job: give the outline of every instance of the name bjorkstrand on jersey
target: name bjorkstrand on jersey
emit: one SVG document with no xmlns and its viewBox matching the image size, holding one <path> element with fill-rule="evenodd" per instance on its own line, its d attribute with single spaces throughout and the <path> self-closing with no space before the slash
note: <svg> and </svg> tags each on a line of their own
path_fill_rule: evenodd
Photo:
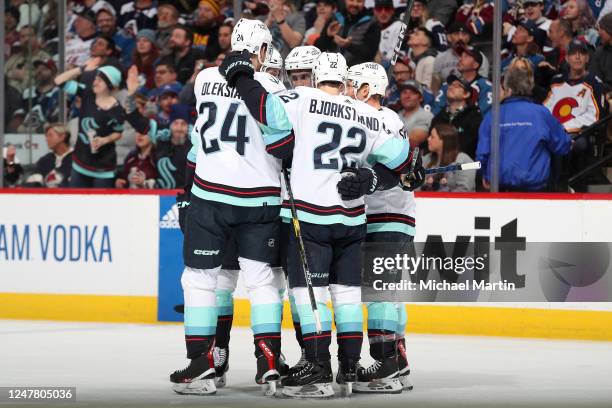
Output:
<svg viewBox="0 0 612 408">
<path fill-rule="evenodd" d="M 311 99 L 309 107 L 309 113 L 317 114 L 350 120 L 362 124 L 372 131 L 380 131 L 380 123 L 378 119 L 374 117 L 359 115 L 357 111 L 354 107 L 341 105 L 333 102 L 317 100 L 318 99 Z"/>
</svg>

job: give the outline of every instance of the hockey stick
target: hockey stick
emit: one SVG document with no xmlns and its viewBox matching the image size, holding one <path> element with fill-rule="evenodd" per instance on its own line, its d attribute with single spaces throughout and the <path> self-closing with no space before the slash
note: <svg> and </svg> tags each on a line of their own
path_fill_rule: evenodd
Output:
<svg viewBox="0 0 612 408">
<path fill-rule="evenodd" d="M 391 65 L 395 65 L 401 51 L 404 39 L 409 26 L 411 15 L 411 11 L 413 6 L 414 0 L 408 0 L 406 11 L 404 13 L 404 17 L 402 21 L 402 25 L 398 34 L 398 38 L 394 50 L 394 54 L 391 60 Z"/>
<path fill-rule="evenodd" d="M 294 199 L 288 174 L 288 169 L 284 161 L 282 171 L 289 199 L 291 210 L 293 230 L 298 242 L 298 249 L 307 287 L 312 311 L 314 316 L 317 334 L 321 334 L 322 330 L 321 322 L 312 284 L 311 274 L 309 268 L 304 244 L 301 233 L 299 220 L 297 214 Z"/>
<path fill-rule="evenodd" d="M 433 174 L 451 172 L 460 171 L 473 170 L 477 170 L 481 168 L 481 164 L 478 160 L 477 162 L 468 163 L 464 164 L 458 164 L 441 167 L 437 167 L 425 169 L 425 174 Z"/>
</svg>

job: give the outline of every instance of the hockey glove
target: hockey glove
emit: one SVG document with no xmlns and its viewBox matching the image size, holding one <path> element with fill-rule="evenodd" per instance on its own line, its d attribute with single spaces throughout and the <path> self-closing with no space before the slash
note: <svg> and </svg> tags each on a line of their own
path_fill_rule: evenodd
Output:
<svg viewBox="0 0 612 408">
<path fill-rule="evenodd" d="M 422 159 L 418 148 L 414 148 L 412 154 L 410 167 L 408 173 L 401 175 L 401 184 L 403 189 L 409 191 L 413 191 L 420 187 L 425 181 L 425 170 L 422 164 Z"/>
<path fill-rule="evenodd" d="M 178 193 L 176 199 L 178 210 L 179 225 L 182 233 L 184 233 L 185 223 L 188 206 L 190 205 L 189 198 L 188 194 L 182 193 Z"/>
<path fill-rule="evenodd" d="M 354 200 L 366 195 L 372 194 L 377 189 L 378 179 L 376 173 L 372 168 L 358 168 L 360 169 L 350 168 L 344 169 L 341 173 L 342 178 L 337 185 L 337 190 L 340 194 L 343 200 Z"/>
<path fill-rule="evenodd" d="M 245 75 L 250 78 L 254 78 L 254 68 L 251 59 L 251 55 L 246 49 L 241 52 L 235 51 L 226 55 L 219 67 L 219 71 L 226 80 L 230 87 L 235 87 L 238 76 Z"/>
</svg>

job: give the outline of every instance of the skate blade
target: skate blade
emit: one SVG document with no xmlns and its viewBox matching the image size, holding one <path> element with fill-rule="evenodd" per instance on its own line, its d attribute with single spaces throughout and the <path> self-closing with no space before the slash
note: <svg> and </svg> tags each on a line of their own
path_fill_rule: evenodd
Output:
<svg viewBox="0 0 612 408">
<path fill-rule="evenodd" d="M 276 380 L 271 380 L 266 383 L 261 385 L 261 390 L 263 395 L 269 397 L 273 397 L 278 396 L 278 381 Z"/>
<path fill-rule="evenodd" d="M 350 397 L 353 391 L 353 383 L 351 382 L 346 382 L 348 383 L 341 384 L 340 387 L 341 393 L 341 397 Z"/>
<path fill-rule="evenodd" d="M 402 385 L 403 389 L 404 390 L 409 391 L 413 390 L 414 387 L 408 375 L 404 375 L 406 376 L 400 376 L 399 379 Z"/>
<path fill-rule="evenodd" d="M 290 387 L 284 386 L 282 392 L 283 395 L 295 398 L 328 398 L 334 396 L 334 391 L 330 383 L 324 384 L 313 384 L 304 386 Z"/>
<path fill-rule="evenodd" d="M 394 379 L 390 379 L 378 380 L 370 382 L 356 382 L 353 388 L 353 392 L 358 393 L 381 393 L 398 394 L 402 392 L 402 384 L 397 377 Z"/>
<path fill-rule="evenodd" d="M 215 394 L 217 390 L 213 379 L 206 379 L 204 380 L 196 380 L 189 383 L 173 383 L 172 388 L 176 393 L 186 395 L 210 395 Z"/>
<path fill-rule="evenodd" d="M 215 377 L 215 386 L 218 388 L 224 388 L 226 385 L 226 375 L 225 373 L 220 377 Z"/>
</svg>

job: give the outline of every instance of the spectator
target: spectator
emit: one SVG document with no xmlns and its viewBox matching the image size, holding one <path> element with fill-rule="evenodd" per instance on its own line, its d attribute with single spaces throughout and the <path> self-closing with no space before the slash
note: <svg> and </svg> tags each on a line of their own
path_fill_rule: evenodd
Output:
<svg viewBox="0 0 612 408">
<path fill-rule="evenodd" d="M 571 140 L 563 128 L 544 106 L 531 102 L 530 97 L 534 84 L 533 76 L 526 70 L 511 67 L 505 73 L 502 91 L 503 100 L 500 109 L 500 148 L 498 157 L 500 158 L 500 191 L 541 191 L 546 190 L 550 177 L 551 155 L 565 155 L 570 151 Z M 479 129 L 479 136 L 476 159 L 481 162 L 484 189 L 490 189 L 491 171 L 490 155 L 491 149 L 491 114 L 487 112 Z"/>
<path fill-rule="evenodd" d="M 10 143 L 5 147 L 3 147 L 3 153 L 4 181 L 3 186 L 8 187 L 14 187 L 19 184 L 20 180 L 23 175 L 24 171 L 16 154 L 16 147 Z"/>
<path fill-rule="evenodd" d="M 340 18 L 337 15 L 337 4 L 336 0 L 319 0 L 316 4 L 316 17 L 311 27 L 307 29 L 304 35 L 304 45 L 313 45 L 320 36 L 323 29 L 332 18 Z"/>
<path fill-rule="evenodd" d="M 19 43 L 19 30 L 17 30 L 17 26 L 19 19 L 19 10 L 15 7 L 8 7 L 5 12 L 5 33 L 4 46 L 5 60 L 7 60 L 12 54 L 14 46 Z"/>
<path fill-rule="evenodd" d="M 564 4 L 561 13 L 561 18 L 571 22 L 573 33 L 573 37 L 580 36 L 584 37 L 589 44 L 594 48 L 597 44 L 598 36 L 597 32 L 594 28 L 595 24 L 595 20 L 593 13 L 586 0 L 567 0 Z"/>
<path fill-rule="evenodd" d="M 514 58 L 519 57 L 528 59 L 532 64 L 535 70 L 544 59 L 539 46 L 536 42 L 536 38 L 542 30 L 539 30 L 534 22 L 527 20 L 519 23 L 512 36 L 512 51 L 503 60 L 501 66 L 503 71 Z"/>
<path fill-rule="evenodd" d="M 491 41 L 492 30 L 493 22 L 494 6 L 492 0 L 475 0 L 474 2 L 466 1 L 458 10 L 455 16 L 455 21 L 466 25 L 473 36 L 473 44 L 490 43 Z"/>
<path fill-rule="evenodd" d="M 32 88 L 25 90 L 22 97 L 23 104 L 22 108 L 15 112 L 15 116 L 20 118 L 21 125 L 18 128 L 18 132 L 28 132 L 28 130 L 37 133 L 43 132 L 46 124 L 52 122 L 57 122 L 59 118 L 59 90 L 55 85 L 53 81 L 57 71 L 56 63 L 51 59 L 45 61 L 41 60 L 37 60 L 33 62 L 35 83 Z"/>
<path fill-rule="evenodd" d="M 457 68 L 462 77 L 470 83 L 473 89 L 472 94 L 472 102 L 478 106 L 483 115 L 488 111 L 492 103 L 492 87 L 491 82 L 477 73 L 484 60 L 484 54 L 474 47 L 464 47 L 461 53 Z M 447 84 L 444 84 L 436 96 L 432 109 L 434 115 L 440 112 L 446 104 L 446 96 Z"/>
<path fill-rule="evenodd" d="M 388 67 L 393 56 L 396 43 L 403 23 L 394 17 L 395 10 L 393 4 L 393 0 L 376 0 L 375 3 L 373 14 L 381 32 L 380 41 L 378 48 L 378 56 L 382 65 Z"/>
<path fill-rule="evenodd" d="M 25 0 L 10 0 L 10 5 L 13 7 L 18 9 L 19 13 L 19 19 L 17 25 L 17 29 L 19 32 L 23 28 L 27 26 L 37 27 L 41 16 L 40 9 L 37 3 L 38 2 L 34 2 Z"/>
<path fill-rule="evenodd" d="M 155 30 L 157 27 L 157 8 L 154 0 L 133 0 L 122 5 L 120 9 L 118 20 L 119 26 L 124 28 L 128 32 L 136 35 L 140 30 L 147 29 Z"/>
<path fill-rule="evenodd" d="M 346 0 L 346 12 L 336 18 L 331 19 L 322 30 L 321 35 L 314 45 L 324 52 L 342 52 L 347 61 L 347 65 L 350 66 L 365 62 L 374 60 L 380 41 L 380 29 L 373 18 L 368 14 L 364 7 L 365 0 Z"/>
<path fill-rule="evenodd" d="M 19 32 L 21 48 L 19 52 L 11 56 L 6 63 L 5 68 L 5 74 L 9 81 L 9 85 L 15 88 L 21 93 L 28 87 L 28 73 L 31 72 L 28 67 L 28 56 L 32 61 L 37 60 L 47 60 L 51 58 L 47 53 L 40 48 L 40 43 L 33 28 L 29 26 L 24 26 Z M 27 49 L 29 44 L 30 51 Z"/>
<path fill-rule="evenodd" d="M 587 164 L 591 144 L 588 135 L 577 136 L 582 129 L 598 121 L 601 117 L 601 113 L 609 111 L 603 90 L 603 84 L 598 77 L 587 71 L 589 53 L 586 43 L 576 38 L 569 46 L 566 59 L 569 66 L 569 73 L 556 75 L 553 79 L 547 99 L 544 101 L 544 105 L 563 126 L 568 133 L 576 135 L 570 159 L 570 172 L 574 173 L 583 169 Z"/>
<path fill-rule="evenodd" d="M 159 54 L 155 40 L 155 31 L 148 29 L 140 30 L 136 38 L 136 47 L 133 53 L 133 61 L 138 70 L 140 77 L 142 92 L 145 93 L 154 88 L 155 88 L 155 68 L 154 63 L 157 61 Z"/>
<path fill-rule="evenodd" d="M 533 22 L 536 26 L 538 28 L 548 34 L 552 21 L 543 15 L 544 11 L 544 0 L 528 0 L 523 3 L 523 5 L 525 12 L 524 16 L 527 21 Z"/>
<path fill-rule="evenodd" d="M 115 143 L 121 138 L 124 120 L 124 111 L 112 94 L 121 83 L 121 72 L 113 66 L 105 66 L 98 68 L 101 58 L 93 58 L 88 60 L 84 67 L 73 68 L 59 75 L 55 79 L 56 86 L 65 84 L 66 93 L 79 95 L 81 100 L 78 135 L 76 141 L 70 183 L 70 187 L 83 187 L 110 188 L 114 187 L 115 169 L 117 165 Z"/>
<path fill-rule="evenodd" d="M 233 31 L 233 27 L 231 23 L 222 23 L 219 28 L 218 38 L 219 44 L 219 54 L 216 56 L 215 61 L 217 60 L 220 54 L 228 54 L 231 50 L 231 36 Z M 218 66 L 218 64 L 214 64 L 214 66 Z"/>
<path fill-rule="evenodd" d="M 182 188 L 185 183 L 185 172 L 187 164 L 187 155 L 191 147 L 189 139 L 190 124 L 192 116 L 191 107 L 184 105 L 176 104 L 171 106 L 170 113 L 170 136 L 169 140 L 157 140 L 156 145 L 157 167 L 159 175 L 158 182 L 158 186 L 162 188 Z"/>
<path fill-rule="evenodd" d="M 93 42 L 97 35 L 96 22 L 96 17 L 93 11 L 89 9 L 86 9 L 78 14 L 74 22 L 74 28 L 76 36 L 71 38 L 66 41 L 66 65 L 71 68 L 83 65 L 87 60 L 91 58 L 90 51 Z"/>
<path fill-rule="evenodd" d="M 191 30 L 185 26 L 179 25 L 173 29 L 168 45 L 169 44 L 171 50 L 170 54 L 162 58 L 162 62 L 173 65 L 176 69 L 178 81 L 182 84 L 185 84 L 193 74 L 195 68 L 196 60 L 201 59 L 201 53 L 192 48 L 193 42 L 193 34 Z"/>
<path fill-rule="evenodd" d="M 598 121 L 606 103 L 603 92 L 603 84 L 599 78 L 587 70 L 589 58 L 589 52 L 586 43 L 578 39 L 574 39 L 568 49 L 566 58 L 570 72 L 554 76 L 548 96 L 544 103 L 547 108 L 560 122 L 568 133 L 578 133 L 584 128 Z"/>
<path fill-rule="evenodd" d="M 446 94 L 447 106 L 433 118 L 432 124 L 443 123 L 452 124 L 457 131 L 459 139 L 458 141 L 460 150 L 471 157 L 475 157 L 476 150 L 478 139 L 478 131 L 482 118 L 480 110 L 471 102 L 472 88 L 468 81 L 451 73 L 447 80 L 448 87 Z"/>
<path fill-rule="evenodd" d="M 554 20 L 550 26 L 549 33 L 552 49 L 549 53 L 545 55 L 545 61 L 539 64 L 539 68 L 550 71 L 549 75 L 554 75 L 555 73 L 566 72 L 567 70 L 567 64 L 565 60 L 567 49 L 572 40 L 572 32 L 571 25 L 565 20 Z"/>
<path fill-rule="evenodd" d="M 223 16 L 220 16 L 220 6 L 217 0 L 200 0 L 194 20 L 192 24 L 193 26 L 194 37 L 193 46 L 201 48 L 204 52 L 204 55 L 207 60 L 214 60 L 220 51 L 218 40 L 218 32 L 219 26 L 223 21 Z"/>
<path fill-rule="evenodd" d="M 607 88 L 608 92 L 612 89 L 612 12 L 602 17 L 599 23 L 599 32 L 601 43 L 595 52 L 592 59 L 591 58 L 590 70 L 593 74 L 598 76 L 603 81 Z"/>
<path fill-rule="evenodd" d="M 402 109 L 398 114 L 400 118 L 404 122 L 404 126 L 407 130 L 411 146 L 418 146 L 425 142 L 427 138 L 431 122 L 433 115 L 421 107 L 423 99 L 423 90 L 421 84 L 414 80 L 409 80 L 399 84 L 400 96 L 400 101 Z"/>
<path fill-rule="evenodd" d="M 115 183 L 116 188 L 135 188 L 139 189 L 146 188 L 151 189 L 155 187 L 156 180 L 158 176 L 155 157 L 154 148 L 148 133 L 141 133 L 137 131 L 136 134 L 135 146 L 126 157 L 122 171 L 119 175 Z"/>
<path fill-rule="evenodd" d="M 96 24 L 100 33 L 101 34 L 112 39 L 119 51 L 120 55 L 120 61 L 123 67 L 128 67 L 132 65 L 132 56 L 135 45 L 135 41 L 133 36 L 129 35 L 123 30 L 118 29 L 116 25 L 116 17 L 113 9 L 107 7 L 99 10 L 96 15 Z"/>
<path fill-rule="evenodd" d="M 432 48 L 432 40 L 431 33 L 423 27 L 417 27 L 410 35 L 408 41 L 408 45 L 410 48 L 410 59 L 416 64 L 415 75 L 415 80 L 430 89 L 432 81 L 433 69 L 436 53 L 435 49 Z"/>
<path fill-rule="evenodd" d="M 91 46 L 90 53 L 91 58 L 100 57 L 102 61 L 101 65 L 113 65 L 116 69 L 122 70 L 122 67 L 119 61 L 116 57 L 117 53 L 117 49 L 115 44 L 112 38 L 108 36 L 104 35 L 99 35 L 94 41 Z"/>
<path fill-rule="evenodd" d="M 15 113 L 22 108 L 22 103 L 21 93 L 15 88 L 9 84 L 6 76 L 4 77 L 5 95 L 4 94 L 5 102 L 4 122 L 6 127 L 6 131 L 11 133 L 17 131 L 17 127 L 21 124 L 22 120 L 21 116 L 15 116 Z"/>
<path fill-rule="evenodd" d="M 438 51 L 445 51 L 448 47 L 447 37 L 444 26 L 437 20 L 430 18 L 430 15 L 427 4 L 427 0 L 414 0 L 413 6 L 411 12 L 411 22 L 410 27 L 423 27 L 429 32 L 432 42 L 432 48 Z"/>
<path fill-rule="evenodd" d="M 49 188 L 62 187 L 68 187 L 72 166 L 72 154 L 73 150 L 70 146 L 70 133 L 67 127 L 60 123 L 52 123 L 45 125 L 45 137 L 48 149 L 51 151 L 40 158 L 36 163 L 34 173 L 28 176 L 25 185 L 29 187 L 45 187 Z"/>
<path fill-rule="evenodd" d="M 158 6 L 158 11 L 157 42 L 158 49 L 165 50 L 168 48 L 168 44 L 172 31 L 179 23 L 179 11 L 172 3 L 165 3 Z"/>
<path fill-rule="evenodd" d="M 155 66 L 154 77 L 154 81 L 155 89 L 151 90 L 146 96 L 150 99 L 154 99 L 158 97 L 161 93 L 164 86 L 176 84 L 180 85 L 177 80 L 177 74 L 173 65 L 166 63 L 162 62 Z"/>
<path fill-rule="evenodd" d="M 456 164 L 465 164 L 473 161 L 467 154 L 461 151 L 457 129 L 452 125 L 442 122 L 433 125 L 431 132 L 427 139 L 429 153 L 423 157 L 423 168 L 429 168 L 445 166 Z M 469 171 L 450 172 L 432 175 L 427 176 L 425 182 L 421 188 L 422 191 L 472 192 L 475 190 L 476 170 Z"/>
<path fill-rule="evenodd" d="M 268 0 L 269 12 L 265 19 L 265 23 L 269 28 L 272 35 L 273 45 L 280 53 L 283 59 L 289 54 L 290 50 L 302 43 L 306 27 L 304 18 L 302 14 L 297 12 L 295 7 L 291 0 Z"/>
<path fill-rule="evenodd" d="M 414 79 L 414 75 L 415 65 L 402 51 L 397 60 L 395 65 L 391 67 L 391 72 L 389 86 L 387 89 L 385 100 L 385 104 L 388 108 L 397 112 L 401 109 L 400 96 L 398 85 L 403 82 Z"/>
<path fill-rule="evenodd" d="M 181 91 L 182 87 L 180 84 L 171 84 L 167 85 L 164 85 L 161 89 L 158 100 L 158 112 L 155 119 L 161 127 L 167 128 L 170 123 L 170 114 L 172 105 L 178 104 L 178 96 Z"/>
<path fill-rule="evenodd" d="M 469 45 L 471 38 L 470 32 L 464 24 L 456 22 L 452 22 L 448 29 L 448 36 L 449 48 L 445 51 L 437 54 L 434 61 L 434 74 L 432 84 L 432 91 L 437 92 L 442 84 L 451 73 L 459 74 L 457 67 L 461 51 L 463 50 L 464 46 Z M 483 62 L 478 71 L 479 75 L 487 78 L 489 70 L 489 62 L 483 55 Z"/>
<path fill-rule="evenodd" d="M 430 12 L 430 17 L 435 19 L 440 22 L 446 27 L 452 19 L 458 4 L 457 0 L 430 0 L 428 8 Z"/>
</svg>

